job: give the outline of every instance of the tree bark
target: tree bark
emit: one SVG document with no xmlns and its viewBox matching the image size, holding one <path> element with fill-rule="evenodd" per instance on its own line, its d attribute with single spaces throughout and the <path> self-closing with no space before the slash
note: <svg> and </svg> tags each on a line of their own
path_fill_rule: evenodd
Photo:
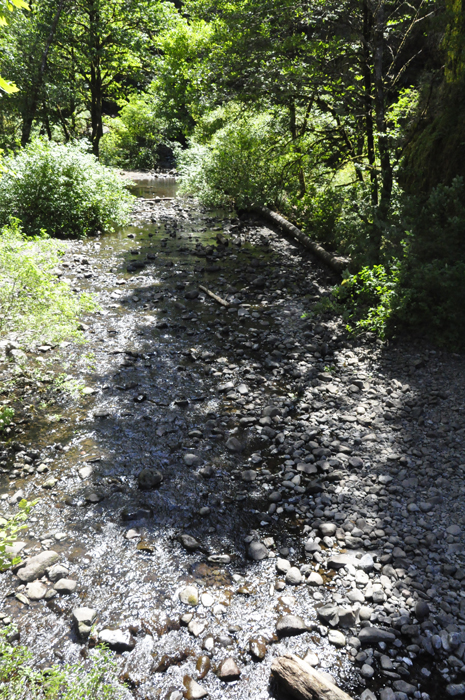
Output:
<svg viewBox="0 0 465 700">
<path fill-rule="evenodd" d="M 23 112 L 23 117 L 21 141 L 21 145 L 25 146 L 29 141 L 33 123 L 36 115 L 37 109 L 40 99 L 40 93 L 47 67 L 48 57 L 56 32 L 63 8 L 66 0 L 61 0 L 54 17 L 46 44 L 42 54 L 42 58 L 36 82 L 32 90 L 32 94 L 26 99 L 26 103 Z"/>
<path fill-rule="evenodd" d="M 350 696 L 341 690 L 334 684 L 329 682 L 324 675 L 317 671 L 298 657 L 289 653 L 281 657 L 274 659 L 271 668 L 273 675 L 281 686 L 297 700 L 353 700 Z"/>
<path fill-rule="evenodd" d="M 375 31 L 374 74 L 376 124 L 378 135 L 378 145 L 381 174 L 381 189 L 378 208 L 378 215 L 381 220 L 385 220 L 387 216 L 392 192 L 392 170 L 388 143 L 385 110 L 385 96 L 383 62 L 384 54 L 385 11 L 384 0 L 380 0 L 375 15 Z M 381 244 L 381 234 L 378 226 L 378 231 L 376 243 L 378 252 Z"/>
<path fill-rule="evenodd" d="M 372 36 L 372 31 L 373 17 L 368 2 L 370 0 L 364 0 L 363 5 L 363 35 L 362 68 L 364 87 L 365 126 L 367 146 L 367 156 L 369 167 L 371 191 L 371 200 L 373 205 L 377 207 L 378 201 L 378 184 L 376 168 L 374 140 L 373 107 L 372 82 L 370 48 Z"/>
<path fill-rule="evenodd" d="M 91 137 L 92 145 L 92 150 L 97 159 L 99 156 L 99 143 L 103 133 L 102 113 L 103 91 L 100 58 L 101 45 L 100 38 L 100 16 L 98 3 L 92 2 L 89 13 L 90 35 L 90 41 L 93 58 L 91 62 L 90 71 L 91 113 L 91 125 L 92 133 Z"/>
</svg>

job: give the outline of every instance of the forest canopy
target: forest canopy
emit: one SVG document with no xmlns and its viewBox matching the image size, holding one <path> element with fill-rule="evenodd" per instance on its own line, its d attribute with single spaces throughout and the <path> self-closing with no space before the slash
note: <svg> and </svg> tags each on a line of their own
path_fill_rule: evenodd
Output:
<svg viewBox="0 0 465 700">
<path fill-rule="evenodd" d="M 463 283 L 465 266 L 464 161 L 464 32 L 462 6 L 449 0 L 313 0 L 190 0 L 171 2 L 142 0 L 36 0 L 29 2 L 0 0 L 0 89 L 0 148 L 12 157 L 37 137 L 64 144 L 87 138 L 92 154 L 108 166 L 150 170 L 177 165 L 183 176 L 183 189 L 207 203 L 243 208 L 263 204 L 282 213 L 311 237 L 351 258 L 351 268 L 328 306 L 346 311 L 350 327 L 361 332 L 374 331 L 384 336 L 405 328 L 433 335 L 436 341 L 455 346 L 463 344 L 465 319 Z"/>
</svg>

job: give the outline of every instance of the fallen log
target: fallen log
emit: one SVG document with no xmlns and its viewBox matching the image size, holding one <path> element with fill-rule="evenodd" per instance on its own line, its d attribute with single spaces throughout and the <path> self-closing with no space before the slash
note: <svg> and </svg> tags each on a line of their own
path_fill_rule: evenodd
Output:
<svg viewBox="0 0 465 700">
<path fill-rule="evenodd" d="M 317 671 L 297 656 L 293 654 L 289 653 L 273 660 L 271 668 L 272 673 L 281 687 L 293 697 L 299 700 L 353 700 L 353 698 L 341 690 L 334 684 L 329 682 L 324 675 Z"/>
<path fill-rule="evenodd" d="M 212 291 L 201 285 L 199 285 L 199 289 L 215 300 L 218 303 L 227 308 L 229 308 L 230 304 L 214 293 Z"/>
<path fill-rule="evenodd" d="M 253 206 L 252 210 L 266 218 L 302 244 L 329 266 L 337 272 L 341 273 L 349 267 L 351 260 L 347 258 L 335 255 L 325 250 L 323 246 L 312 240 L 299 229 L 280 215 L 263 206 Z"/>
</svg>

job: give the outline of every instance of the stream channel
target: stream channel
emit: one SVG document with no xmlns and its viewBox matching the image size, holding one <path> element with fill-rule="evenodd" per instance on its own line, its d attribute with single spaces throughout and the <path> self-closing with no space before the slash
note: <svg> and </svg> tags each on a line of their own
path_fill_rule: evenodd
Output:
<svg viewBox="0 0 465 700">
<path fill-rule="evenodd" d="M 309 256 L 253 219 L 242 221 L 229 212 L 204 210 L 192 199 L 176 198 L 176 180 L 140 180 L 133 185 L 137 198 L 131 224 L 120 232 L 71 243 L 60 270 L 74 288 L 95 293 L 101 309 L 86 320 L 86 345 L 41 349 L 46 362 L 64 354 L 82 385 L 79 401 L 65 394 L 54 417 L 37 412 L 31 426 L 19 438 L 19 455 L 12 471 L 2 474 L 3 503 L 12 509 L 20 496 L 40 499 L 30 516 L 22 554 L 32 556 L 43 550 L 54 550 L 78 587 L 67 595 L 52 591 L 49 579 L 43 579 L 48 592 L 39 600 L 25 599 L 21 581 L 11 572 L 1 575 L 2 617 L 13 620 L 40 664 L 78 661 L 101 635 L 117 652 L 118 664 L 134 699 L 202 697 L 191 677 L 214 699 L 263 700 L 279 695 L 270 678 L 271 660 L 287 650 L 305 656 L 356 698 L 368 687 L 355 668 L 348 648 L 328 641 L 328 630 L 317 617 L 316 607 L 335 598 L 337 571 L 323 568 L 303 548 L 303 539 L 313 528 L 307 515 L 308 495 L 323 490 L 314 481 L 319 470 L 333 471 L 326 461 L 317 467 L 296 432 L 292 451 L 279 443 L 284 428 L 299 419 L 307 441 L 337 428 L 309 422 L 308 409 L 302 399 L 302 372 L 284 372 L 279 363 L 280 354 L 300 352 L 295 333 L 304 332 L 306 304 L 328 290 L 332 278 Z M 278 557 L 290 560 L 304 578 L 314 571 L 323 578 L 320 585 L 287 585 L 275 566 Z M 96 610 L 95 629 L 88 639 L 79 639 L 71 611 L 82 606 Z M 277 635 L 277 620 L 287 614 L 300 616 L 308 631 L 290 636 Z M 330 350 L 318 342 L 318 327 L 306 333 L 315 338 L 313 376 L 334 360 Z M 227 683 L 215 673 L 223 659 L 235 660 L 241 676 Z M 259 542 L 267 556 L 254 562 L 246 552 L 252 542 Z M 200 283 L 230 303 L 226 309 L 198 289 Z M 190 592 L 188 604 L 181 602 L 178 593 L 190 585 L 198 589 Z M 323 521 L 338 514 L 325 510 Z"/>
</svg>

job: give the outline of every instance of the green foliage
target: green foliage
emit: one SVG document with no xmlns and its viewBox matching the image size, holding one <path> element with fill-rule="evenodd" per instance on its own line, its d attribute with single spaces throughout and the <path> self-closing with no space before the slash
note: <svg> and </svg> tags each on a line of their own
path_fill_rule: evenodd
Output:
<svg viewBox="0 0 465 700">
<path fill-rule="evenodd" d="M 367 331 L 376 333 L 379 337 L 384 338 L 390 329 L 389 327 L 398 304 L 399 265 L 394 263 L 389 271 L 382 265 L 362 268 L 357 274 L 348 276 L 336 290 L 334 295 L 337 301 L 343 304 L 346 309 L 346 317 L 349 321 L 348 330 L 358 333 Z"/>
<path fill-rule="evenodd" d="M 73 664 L 56 665 L 45 669 L 36 669 L 31 666 L 33 655 L 29 649 L 22 645 L 15 646 L 7 640 L 13 628 L 6 628 L 0 632 L 0 700 L 7 700 L 68 700 L 125 700 L 130 697 L 125 687 L 119 683 L 117 676 L 117 665 L 111 653 L 101 645 L 90 652 L 88 663 L 80 662 Z"/>
<path fill-rule="evenodd" d="M 4 162 L 7 172 L 0 179 L 0 225 L 6 225 L 11 216 L 18 217 L 27 236 L 37 236 L 45 229 L 49 235 L 58 237 L 83 236 L 102 230 L 112 230 L 113 226 L 125 224 L 133 199 L 118 175 L 101 164 L 88 152 L 85 144 L 75 142 L 63 145 L 36 138 L 14 157 L 5 158 Z"/>
<path fill-rule="evenodd" d="M 82 338 L 77 328 L 80 314 L 94 310 L 96 305 L 91 296 L 84 293 L 79 297 L 72 292 L 68 284 L 58 281 L 53 272 L 66 248 L 66 243 L 52 240 L 44 236 L 34 239 L 25 238 L 17 220 L 0 230 L 0 333 L 5 335 L 12 332 L 22 333 L 24 339 L 31 340 L 39 338 L 43 341 L 47 340 L 57 342 L 67 337 Z"/>
<path fill-rule="evenodd" d="M 105 119 L 105 123 L 109 128 L 109 132 L 103 136 L 100 147 L 100 158 L 105 164 L 119 167 L 137 169 L 150 169 L 156 167 L 160 159 L 160 146 L 165 146 L 165 152 L 172 145 L 168 137 L 169 126 L 166 119 L 161 116 L 159 102 L 153 94 L 132 95 L 120 111 L 118 117 Z"/>
<path fill-rule="evenodd" d="M 178 168 L 182 178 L 182 191 L 196 194 L 206 205 L 230 205 L 243 208 L 256 204 L 279 205 L 290 179 L 294 176 L 292 169 L 292 150 L 283 145 L 282 131 L 279 119 L 269 111 L 259 114 L 241 111 L 236 107 L 226 115 L 220 110 L 209 116 L 208 122 L 200 125 L 199 130 L 203 144 L 192 139 L 190 148 L 179 155 Z M 213 122 L 221 123 L 224 118 L 226 123 L 214 133 L 210 140 L 206 142 L 206 135 Z"/>
<path fill-rule="evenodd" d="M 14 417 L 15 411 L 10 407 L 6 406 L 2 406 L 0 409 L 0 432 L 9 425 L 12 421 Z"/>
<path fill-rule="evenodd" d="M 11 547 L 17 539 L 18 533 L 28 527 L 24 523 L 27 519 L 29 513 L 31 509 L 39 501 L 29 502 L 24 499 L 18 503 L 19 512 L 7 519 L 0 518 L 0 571 L 4 571 L 8 568 L 17 564 L 22 560 L 19 556 L 14 558 L 8 553 L 7 548 Z M 1 676 L 1 650 L 0 652 L 0 678 Z"/>
</svg>

